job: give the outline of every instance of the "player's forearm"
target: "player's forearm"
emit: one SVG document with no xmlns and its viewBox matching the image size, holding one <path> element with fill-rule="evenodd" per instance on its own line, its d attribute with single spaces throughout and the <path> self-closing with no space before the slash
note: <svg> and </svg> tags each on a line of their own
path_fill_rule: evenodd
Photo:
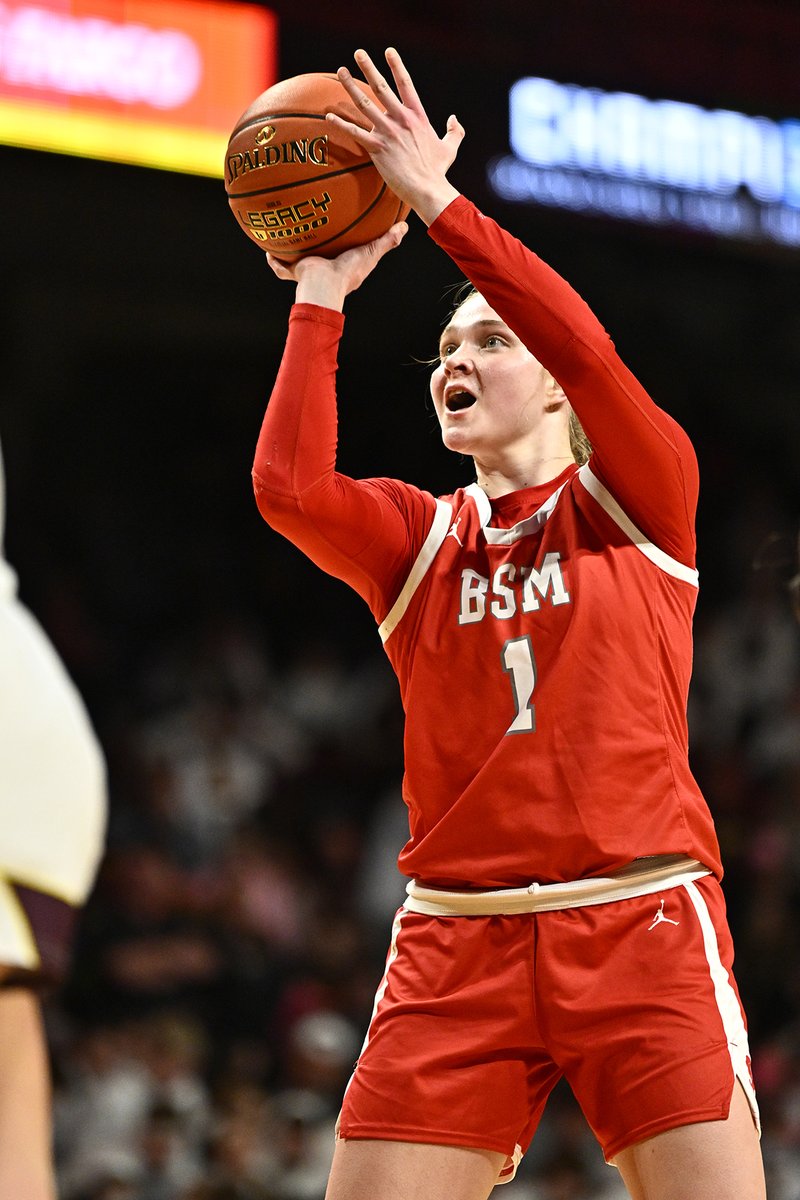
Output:
<svg viewBox="0 0 800 1200">
<path fill-rule="evenodd" d="M 462 198 L 449 206 L 429 231 L 490 303 L 563 387 L 595 450 L 595 465 L 602 468 L 604 481 L 629 514 L 663 548 L 687 563 L 694 552 L 692 524 L 697 496 L 697 466 L 687 435 L 666 412 L 660 409 L 618 355 L 609 336 L 586 303 L 562 277 L 516 239 Z"/>
<path fill-rule="evenodd" d="M 343 323 L 341 316 L 327 309 L 302 305 L 293 307 L 285 351 L 260 432 L 253 465 L 253 482 L 256 502 L 263 519 L 327 571 L 345 579 L 365 595 L 361 580 L 353 583 L 351 565 L 371 545 L 380 541 L 371 557 L 356 570 L 381 579 L 386 573 L 383 545 L 389 545 L 388 558 L 396 557 L 406 533 L 394 510 L 384 513 L 371 488 L 336 471 L 337 425 L 336 371 L 338 345 Z"/>
<path fill-rule="evenodd" d="M 292 309 L 287 340 L 281 364 L 258 439 L 253 467 L 253 475 L 266 499 L 258 504 L 266 520 L 269 494 L 297 499 L 319 479 L 334 472 L 337 443 L 337 416 L 335 386 L 338 346 L 344 318 L 327 308 L 302 305 Z"/>
<path fill-rule="evenodd" d="M 486 299 L 510 325 L 531 351 L 559 380 L 566 389 L 567 380 L 560 376 L 570 372 L 571 344 L 578 339 L 602 352 L 613 348 L 606 332 L 587 304 L 566 280 L 516 238 L 478 210 L 463 196 L 448 205 L 430 227 L 430 235 L 457 264 Z"/>
</svg>

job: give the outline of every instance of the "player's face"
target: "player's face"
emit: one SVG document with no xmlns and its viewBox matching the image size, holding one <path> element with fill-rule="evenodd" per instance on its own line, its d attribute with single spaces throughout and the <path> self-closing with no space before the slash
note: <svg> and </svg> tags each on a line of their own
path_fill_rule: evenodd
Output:
<svg viewBox="0 0 800 1200">
<path fill-rule="evenodd" d="M 483 459 L 494 454 L 504 455 L 529 443 L 541 422 L 547 401 L 548 375 L 538 361 L 479 294 L 469 297 L 456 311 L 440 339 L 440 360 L 431 379 L 431 393 L 445 444 L 449 449 Z"/>
</svg>

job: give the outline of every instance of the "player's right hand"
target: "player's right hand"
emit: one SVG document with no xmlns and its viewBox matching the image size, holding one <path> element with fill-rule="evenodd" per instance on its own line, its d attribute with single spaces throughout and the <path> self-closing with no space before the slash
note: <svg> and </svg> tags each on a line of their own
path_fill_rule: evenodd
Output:
<svg viewBox="0 0 800 1200">
<path fill-rule="evenodd" d="M 310 254 L 291 263 L 270 253 L 266 255 L 267 263 L 279 279 L 297 283 L 296 302 L 315 304 L 341 311 L 345 297 L 360 286 L 371 273 L 386 253 L 398 246 L 408 230 L 407 223 L 401 221 L 392 226 L 386 233 L 366 244 L 348 249 L 330 260 Z"/>
</svg>

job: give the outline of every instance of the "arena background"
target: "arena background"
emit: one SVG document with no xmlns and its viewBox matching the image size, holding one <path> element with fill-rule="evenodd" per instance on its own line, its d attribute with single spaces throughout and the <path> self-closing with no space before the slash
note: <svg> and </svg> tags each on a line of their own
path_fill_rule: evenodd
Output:
<svg viewBox="0 0 800 1200">
<path fill-rule="evenodd" d="M 112 808 L 109 854 L 85 919 L 71 984 L 49 1007 L 57 1087 L 57 1150 L 65 1200 L 231 1196 L 314 1200 L 322 1196 L 331 1119 L 370 1009 L 399 882 L 390 863 L 401 842 L 399 704 L 367 609 L 341 585 L 322 576 L 261 523 L 252 498 L 250 467 L 260 420 L 281 353 L 292 289 L 276 280 L 230 218 L 221 181 L 0 147 L 0 425 L 7 475 L 7 555 L 20 574 L 22 595 L 48 630 L 85 695 L 109 758 Z M 767 1130 L 765 1144 L 774 1200 L 800 1197 L 800 1053 L 798 945 L 800 788 L 800 638 L 785 585 L 794 571 L 800 499 L 800 251 L 499 202 L 486 188 L 486 160 L 508 148 L 507 88 L 525 74 L 767 116 L 800 118 L 800 10 L 792 0 L 730 4 L 719 0 L 530 0 L 338 3 L 280 1 L 279 75 L 337 68 L 361 44 L 377 55 L 388 42 L 401 49 L 437 127 L 454 110 L 468 131 L 451 180 L 564 274 L 593 306 L 633 371 L 694 438 L 700 461 L 698 653 L 691 707 L 693 763 L 717 820 L 727 864 L 727 888 Z M 341 468 L 353 474 L 396 474 L 441 493 L 466 479 L 467 467 L 441 450 L 420 361 L 431 353 L 457 272 L 414 219 L 409 237 L 349 303 L 341 372 Z M 617 1194 L 566 1095 L 558 1094 L 541 1142 L 505 1199 Z"/>
</svg>

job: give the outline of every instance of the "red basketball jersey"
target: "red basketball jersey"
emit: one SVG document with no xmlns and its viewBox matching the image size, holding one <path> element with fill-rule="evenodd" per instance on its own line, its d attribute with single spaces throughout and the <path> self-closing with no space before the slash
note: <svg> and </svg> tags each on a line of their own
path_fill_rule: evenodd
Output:
<svg viewBox="0 0 800 1200">
<path fill-rule="evenodd" d="M 257 500 L 264 517 L 326 570 L 346 580 L 369 602 L 400 685 L 406 714 L 404 791 L 412 834 L 400 857 L 401 870 L 434 885 L 488 888 L 573 879 L 608 872 L 644 855 L 684 852 L 721 873 L 712 819 L 688 766 L 686 703 L 691 667 L 691 625 L 697 591 L 693 526 L 697 486 L 695 459 L 686 435 L 649 397 L 621 361 L 601 326 L 573 290 L 537 257 L 460 197 L 429 230 L 567 393 L 595 448 L 589 465 L 569 468 L 551 482 L 490 501 L 476 483 L 442 499 L 393 479 L 352 480 L 336 472 L 336 351 L 343 324 L 340 314 L 308 305 L 295 307 L 283 362 L 260 437 L 254 469 Z"/>
</svg>

